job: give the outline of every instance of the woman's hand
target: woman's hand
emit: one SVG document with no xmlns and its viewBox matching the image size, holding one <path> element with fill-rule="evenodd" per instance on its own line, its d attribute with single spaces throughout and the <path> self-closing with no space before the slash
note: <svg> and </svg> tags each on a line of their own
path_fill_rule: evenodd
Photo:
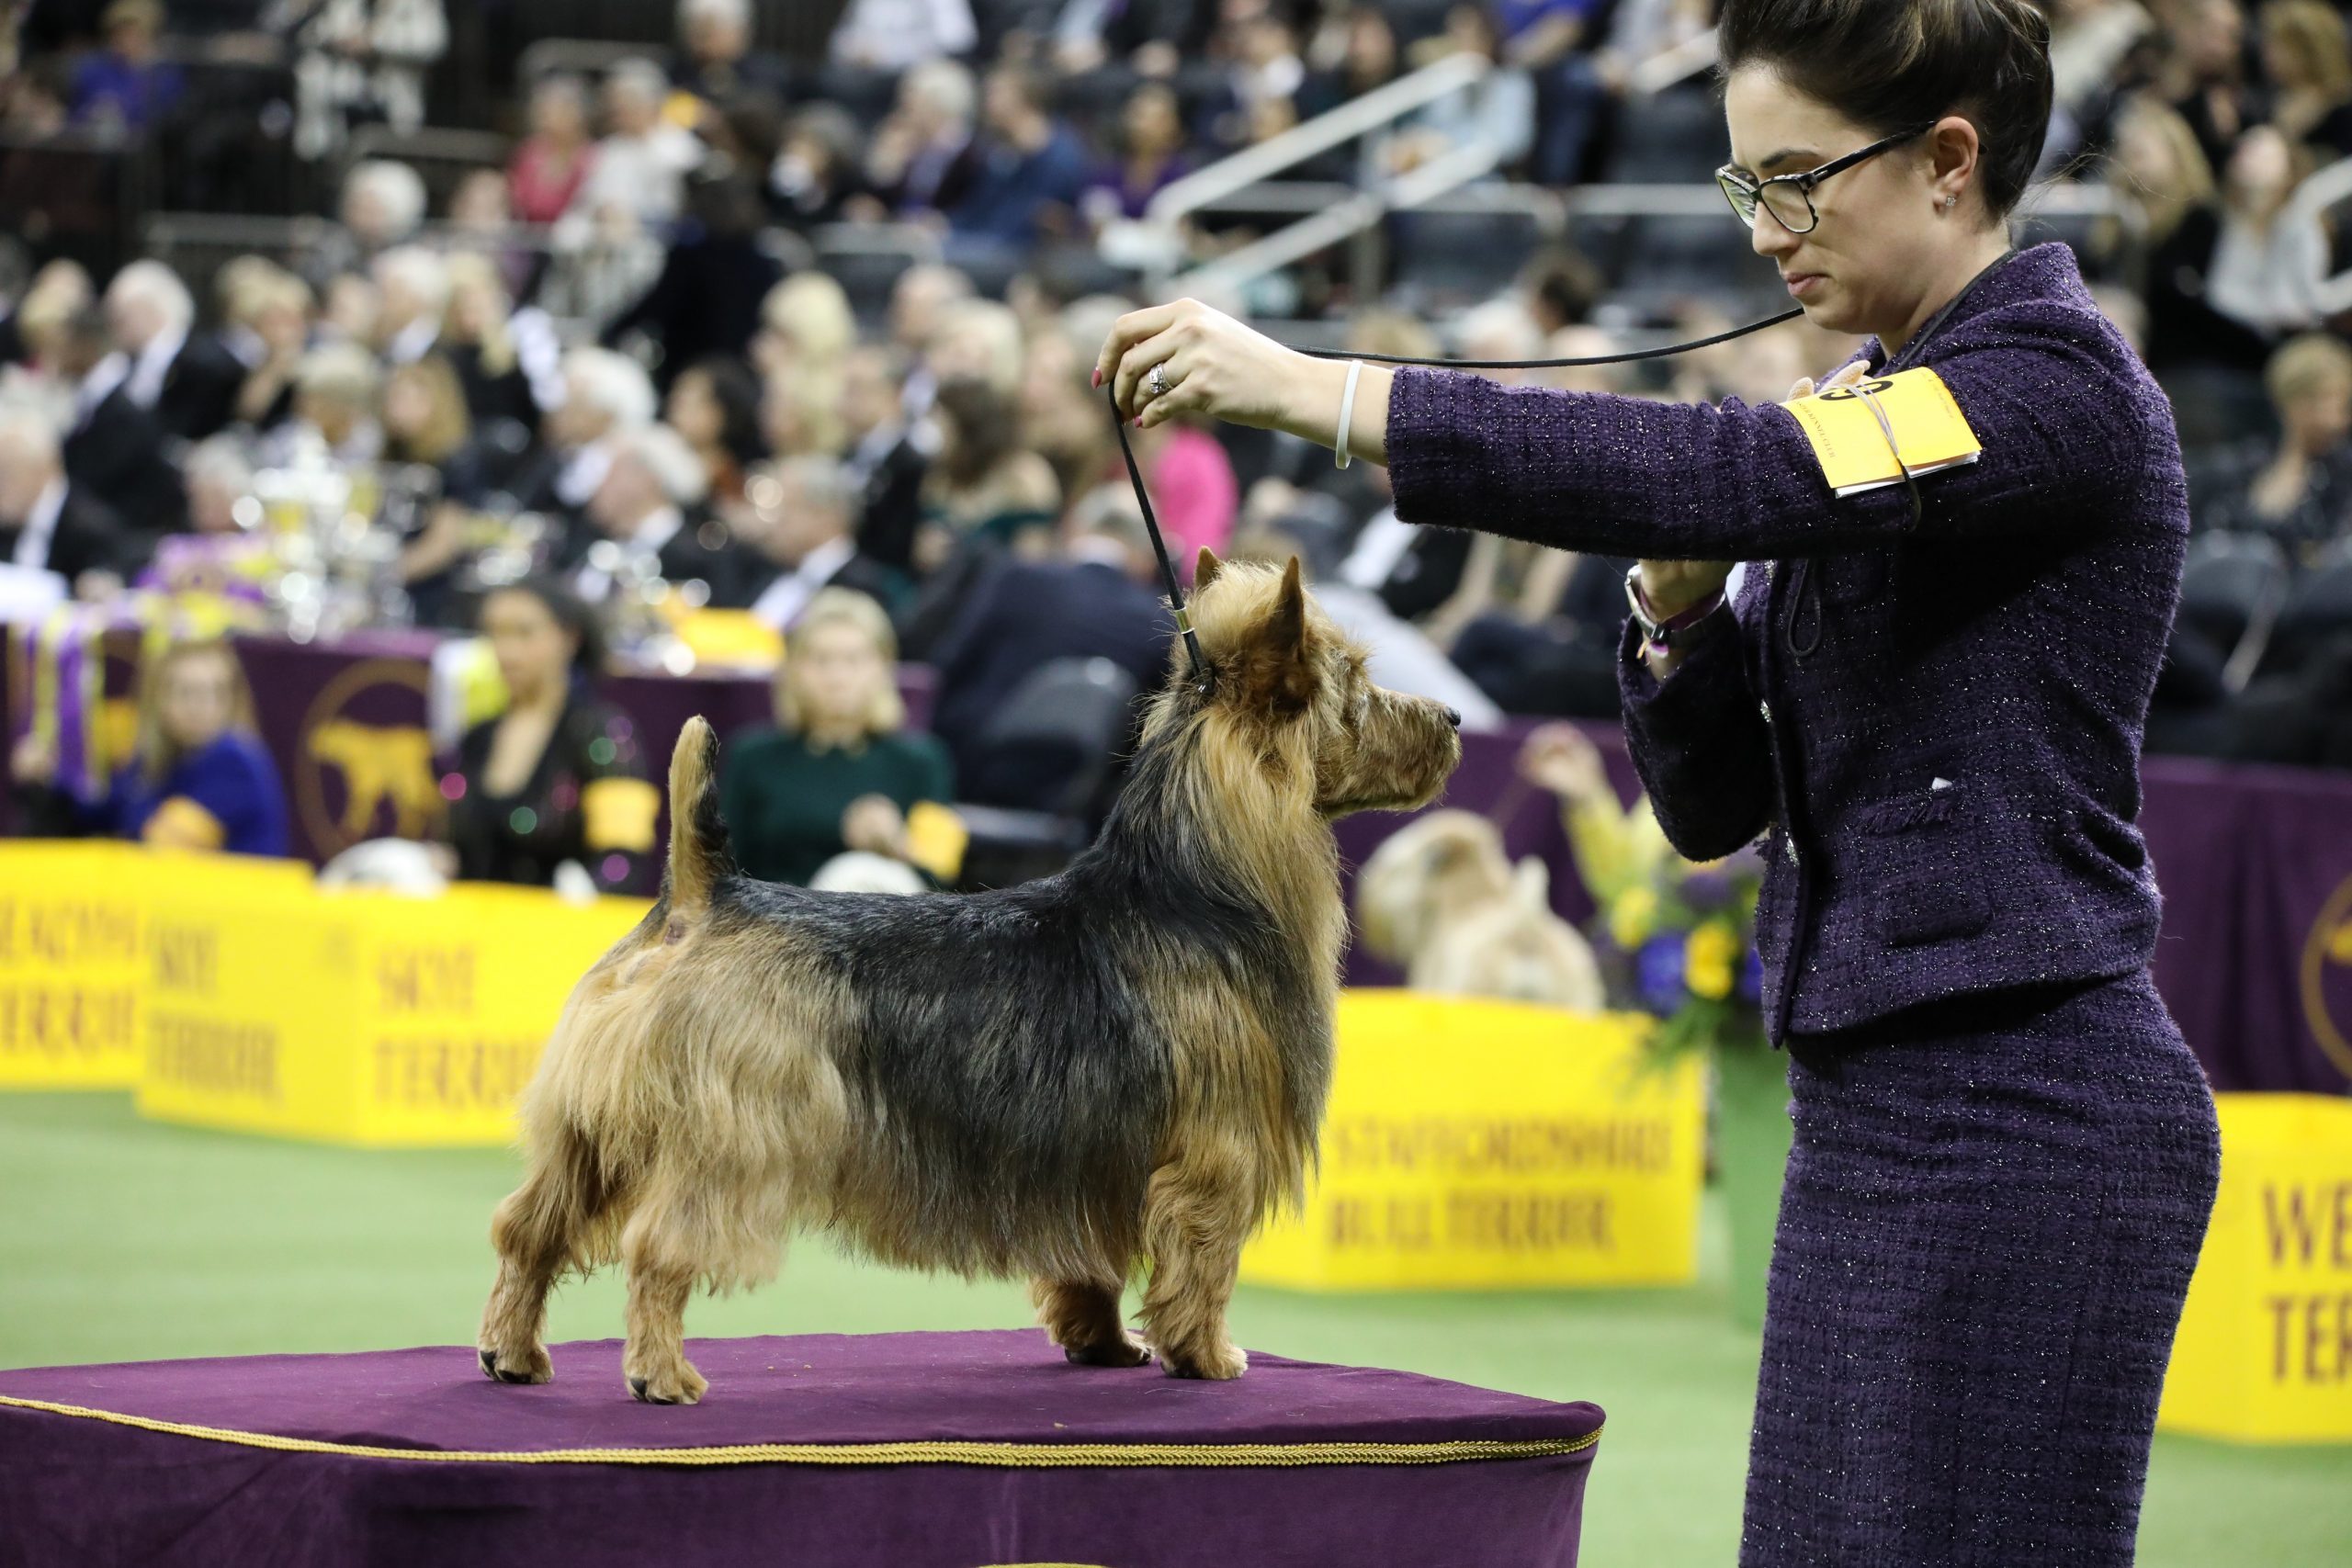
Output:
<svg viewBox="0 0 2352 1568">
<path fill-rule="evenodd" d="M 1603 797 L 1615 801 L 1599 750 L 1585 733 L 1573 725 L 1562 722 L 1547 724 L 1532 732 L 1523 745 L 1518 760 L 1519 773 L 1528 781 L 1570 802 Z"/>
<path fill-rule="evenodd" d="M 1189 299 L 1125 314 L 1116 321 L 1098 358 L 1093 385 L 1112 384 L 1120 412 L 1148 428 L 1180 413 L 1196 413 L 1261 429 L 1277 426 L 1306 370 L 1317 363 L 1197 300 Z M 1154 395 L 1147 379 L 1155 367 L 1162 371 L 1168 390 Z"/>
<path fill-rule="evenodd" d="M 39 731 L 29 731 L 19 739 L 12 750 L 10 758 L 11 775 L 17 783 L 44 787 L 53 782 L 56 773 L 57 759 L 53 744 Z"/>
<path fill-rule="evenodd" d="M 880 795 L 869 794 L 854 799 L 845 809 L 842 824 L 842 839 L 848 850 L 867 852 L 895 858 L 904 858 L 906 836 L 905 818 L 894 802 Z"/>
<path fill-rule="evenodd" d="M 1735 562 L 1654 560 L 1645 559 L 1639 563 L 1641 591 L 1653 614 L 1662 619 L 1678 614 L 1724 588 Z"/>
</svg>

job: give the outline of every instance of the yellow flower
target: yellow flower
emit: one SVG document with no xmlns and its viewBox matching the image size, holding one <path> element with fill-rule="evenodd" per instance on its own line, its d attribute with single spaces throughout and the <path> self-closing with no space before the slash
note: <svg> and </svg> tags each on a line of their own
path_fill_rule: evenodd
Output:
<svg viewBox="0 0 2352 1568">
<path fill-rule="evenodd" d="M 1741 956 L 1738 940 L 1733 930 L 1722 920 L 1710 920 L 1697 927 L 1691 933 L 1686 947 L 1685 984 L 1693 994 L 1707 999 L 1722 999 L 1732 991 L 1737 960 Z"/>
<path fill-rule="evenodd" d="M 1659 903 L 1656 891 L 1646 886 L 1635 885 L 1620 894 L 1610 908 L 1608 919 L 1611 938 L 1620 948 L 1629 952 L 1640 946 L 1654 931 Z"/>
</svg>

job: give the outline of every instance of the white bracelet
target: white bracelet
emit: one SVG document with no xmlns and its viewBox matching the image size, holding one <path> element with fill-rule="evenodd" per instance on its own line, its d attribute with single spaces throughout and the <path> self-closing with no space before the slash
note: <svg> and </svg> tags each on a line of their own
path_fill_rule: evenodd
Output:
<svg viewBox="0 0 2352 1568">
<path fill-rule="evenodd" d="M 1351 459 L 1350 449 L 1352 414 L 1358 382 L 1363 365 L 1362 361 L 1351 361 L 1340 406 L 1334 449 L 1335 467 L 1343 469 L 1350 466 Z"/>
</svg>

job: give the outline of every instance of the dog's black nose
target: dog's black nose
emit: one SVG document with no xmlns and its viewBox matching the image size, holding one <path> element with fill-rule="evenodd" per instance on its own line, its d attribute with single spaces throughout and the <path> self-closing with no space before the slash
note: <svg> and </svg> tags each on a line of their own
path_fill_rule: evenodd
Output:
<svg viewBox="0 0 2352 1568">
<path fill-rule="evenodd" d="M 1446 706 L 1444 712 L 1450 725 L 1457 730 L 1461 728 L 1462 716 L 1458 711 L 1451 706 Z"/>
</svg>

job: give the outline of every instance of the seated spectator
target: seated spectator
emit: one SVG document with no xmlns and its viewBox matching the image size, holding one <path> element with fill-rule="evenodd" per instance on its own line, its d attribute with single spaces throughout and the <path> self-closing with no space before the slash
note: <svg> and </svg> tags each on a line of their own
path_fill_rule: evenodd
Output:
<svg viewBox="0 0 2352 1568">
<path fill-rule="evenodd" d="M 1090 383 L 1094 354 L 1056 319 L 1033 330 L 1026 344 L 1019 413 L 1023 445 L 1043 457 L 1052 468 L 1061 495 L 1082 495 L 1122 470 L 1104 401 Z M 1193 476 L 1186 473 L 1184 454 L 1178 450 L 1175 478 L 1180 486 Z M 1151 484 L 1155 498 L 1162 495 L 1157 473 Z M 1160 463 L 1167 463 L 1167 448 L 1159 448 Z"/>
<path fill-rule="evenodd" d="M 711 355 L 744 355 L 759 328 L 762 302 L 778 280 L 783 268 L 760 240 L 763 215 L 757 184 L 731 160 L 716 159 L 690 183 L 686 220 L 679 224 L 655 279 L 644 296 L 605 328 L 601 340 L 611 344 L 640 331 L 662 351 L 656 378 L 662 385 L 685 367 Z"/>
<path fill-rule="evenodd" d="M 1498 0 L 1493 8 L 1493 23 L 1504 40 L 1502 62 L 1531 73 L 1535 86 L 1535 138 L 1528 174 L 1538 184 L 1560 187 L 1579 182 L 1606 99 L 1606 90 L 1590 52 L 1590 28 L 1604 9 L 1604 0 Z"/>
<path fill-rule="evenodd" d="M 2328 240 L 2316 222 L 2295 214 L 2290 203 L 2299 178 L 2296 150 L 2275 127 L 2260 124 L 2245 132 L 2231 158 L 2224 177 L 2220 233 L 2213 251 L 2207 288 L 2214 310 L 2267 340 L 2318 325 L 2315 288 L 2329 270 Z"/>
<path fill-rule="evenodd" d="M 188 495 L 190 532 L 199 536 L 234 536 L 256 528 L 260 521 L 259 504 L 254 495 L 253 468 L 236 436 L 218 435 L 191 446 L 181 464 Z"/>
<path fill-rule="evenodd" d="M 974 377 L 958 377 L 941 383 L 933 411 L 940 443 L 924 483 L 925 525 L 914 552 L 918 569 L 928 572 L 962 540 L 980 536 L 1006 547 L 1022 544 L 1024 536 L 1050 534 L 1059 513 L 1062 498 L 1054 473 L 1043 457 L 1021 445 L 1019 405 L 1013 397 Z"/>
<path fill-rule="evenodd" d="M 499 270 L 488 256 L 461 253 L 447 259 L 448 302 L 435 350 L 458 373 L 471 419 L 483 427 L 508 421 L 526 434 L 540 419 L 542 403 L 559 400 L 561 395 L 561 352 L 554 322 L 537 306 L 514 310 Z"/>
<path fill-rule="evenodd" d="M 541 79 L 532 89 L 529 103 L 531 132 L 515 149 L 509 164 L 507 178 L 508 204 L 516 220 L 535 225 L 552 225 L 571 207 L 594 162 L 595 149 L 591 137 L 586 86 L 577 76 L 553 75 Z"/>
<path fill-rule="evenodd" d="M 307 450 L 319 452 L 338 468 L 372 464 L 381 457 L 384 440 L 377 412 L 383 376 L 375 358 L 354 344 L 329 344 L 305 354 L 296 375 L 292 422 L 265 446 L 266 462 L 279 467 Z"/>
<path fill-rule="evenodd" d="M 523 510 L 551 513 L 576 519 L 603 481 L 620 437 L 652 422 L 658 402 L 652 386 L 637 362 L 607 349 L 575 348 L 563 356 L 561 374 L 562 397 L 540 422 L 546 447 L 533 468 L 518 480 L 514 491 Z"/>
<path fill-rule="evenodd" d="M 922 522 L 922 488 L 930 459 L 928 434 L 907 423 L 903 411 L 904 361 L 885 345 L 854 349 L 843 362 L 839 406 L 848 444 L 842 460 L 858 497 L 854 530 L 862 555 L 908 577 L 912 575 L 915 539 Z"/>
<path fill-rule="evenodd" d="M 425 122 L 424 89 L 427 71 L 448 49 L 449 34 L 442 0 L 286 0 L 271 7 L 270 25 L 288 33 L 295 54 L 295 150 L 302 157 L 315 161 L 340 149 L 356 125 L 383 123 L 402 133 L 413 132 Z"/>
<path fill-rule="evenodd" d="M 607 209 L 626 213 L 643 227 L 659 229 L 677 220 L 684 207 L 685 176 L 701 160 L 700 147 L 690 131 L 664 118 L 662 109 L 669 85 L 660 67 L 649 60 L 637 59 L 621 62 L 608 72 L 603 94 L 606 131 L 595 147 L 593 165 L 579 188 L 567 219 L 583 243 L 593 220 Z"/>
<path fill-rule="evenodd" d="M 682 435 L 702 463 L 711 501 L 722 508 L 742 499 L 747 472 L 767 455 L 761 429 L 760 387 L 740 361 L 727 356 L 709 356 L 690 367 L 673 382 L 665 404 L 665 423 Z"/>
<path fill-rule="evenodd" d="M 770 169 L 766 189 L 771 215 L 786 226 L 803 231 L 852 220 L 854 208 L 866 196 L 860 130 L 854 118 L 834 104 L 817 104 L 801 110 L 790 122 L 778 155 Z"/>
<path fill-rule="evenodd" d="M 861 552 L 854 530 L 858 494 L 847 467 L 827 457 L 797 456 L 784 457 L 753 481 L 749 491 L 752 521 L 745 532 L 763 562 L 747 599 L 753 615 L 780 632 L 791 632 L 820 593 L 831 588 L 855 591 L 894 610 L 907 596 L 908 585 L 903 576 Z"/>
<path fill-rule="evenodd" d="M 2094 126 L 2103 118 L 2102 107 L 2123 77 L 2127 61 L 2157 26 L 2140 0 L 2055 0 L 2050 8 L 2052 33 L 2050 49 L 2055 108 L 2081 126 Z"/>
<path fill-rule="evenodd" d="M 2278 540 L 2292 556 L 2310 560 L 2324 547 L 2352 534 L 2352 349 L 2335 337 L 2314 333 L 2292 339 L 2271 358 L 2265 381 L 2282 432 L 2275 447 L 2254 446 L 2226 461 L 2196 513 L 2199 527 L 2265 534 Z"/>
<path fill-rule="evenodd" d="M 411 363 L 432 352 L 442 336 L 450 290 L 447 262 L 440 254 L 410 243 L 386 251 L 376 258 L 369 271 L 378 299 L 370 344 L 388 367 Z"/>
<path fill-rule="evenodd" d="M 225 639 L 170 643 L 148 657 L 141 669 L 138 725 L 132 756 L 96 802 L 86 802 L 56 786 L 58 761 L 51 739 L 37 728 L 20 739 L 11 754 L 11 770 L 26 826 L 38 835 L 100 834 L 166 848 L 275 856 L 289 853 L 288 820 L 283 789 L 274 763 L 255 734 L 253 700 L 233 649 Z"/>
<path fill-rule="evenodd" d="M 676 90 L 694 96 L 713 108 L 750 95 L 764 95 L 782 100 L 789 86 L 783 62 L 753 47 L 752 8 L 748 0 L 680 0 L 676 12 L 683 48 L 671 74 Z"/>
<path fill-rule="evenodd" d="M 706 483 L 701 463 L 683 437 L 667 426 L 656 424 L 635 429 L 616 441 L 608 468 L 584 510 L 590 528 L 575 530 L 558 559 L 559 569 L 571 572 L 572 590 L 587 604 L 598 604 L 632 583 L 659 581 L 679 585 L 703 583 L 708 604 L 738 608 L 747 603 L 750 563 L 726 526 L 705 509 Z"/>
<path fill-rule="evenodd" d="M 826 862 L 845 852 L 859 851 L 912 861 L 906 815 L 919 804 L 953 801 L 952 766 L 944 748 L 932 736 L 907 731 L 895 680 L 896 647 L 888 618 L 872 599 L 845 588 L 820 590 L 792 626 L 775 683 L 775 725 L 731 739 L 723 756 L 719 796 L 733 853 L 744 874 L 765 880 L 805 886 Z"/>
<path fill-rule="evenodd" d="M 821 271 L 802 271 L 784 278 L 768 291 L 760 307 L 760 326 L 751 344 L 750 361 L 763 378 L 785 374 L 831 380 L 837 377 L 843 358 L 858 340 L 855 318 L 846 294 L 838 281 Z"/>
<path fill-rule="evenodd" d="M 1046 235 L 1066 233 L 1088 172 L 1089 158 L 1076 134 L 1050 113 L 1048 84 L 1038 73 L 1019 64 L 1001 64 L 988 73 L 983 95 L 984 138 L 980 167 L 969 189 L 947 212 L 952 233 L 959 243 L 984 250 L 1026 250 Z"/>
<path fill-rule="evenodd" d="M 2217 310 L 2210 297 L 2209 281 L 2222 224 L 2214 174 L 2187 121 L 2150 95 L 2129 99 L 2117 117 L 2112 181 L 2139 203 L 2144 215 L 2148 250 L 2148 364 L 2161 371 L 2186 365 L 2214 365 L 2254 370 L 2263 363 L 2267 351 L 2262 334 Z"/>
<path fill-rule="evenodd" d="M 106 317 L 96 307 L 85 307 L 65 319 L 58 328 L 56 369 L 60 382 L 74 388 L 71 418 L 62 442 L 64 464 L 72 482 L 108 507 L 136 534 L 149 541 L 184 527 L 187 503 L 180 476 L 164 453 L 164 434 L 153 413 L 134 401 L 125 385 L 130 367 L 114 351 Z"/>
<path fill-rule="evenodd" d="M 973 287 L 967 275 L 956 268 L 938 264 L 920 264 L 904 271 L 893 286 L 888 310 L 888 326 L 892 349 L 906 357 L 908 367 L 903 385 L 905 416 L 911 422 L 926 418 L 935 395 L 938 375 L 928 360 L 930 349 L 950 310 L 972 298 Z"/>
<path fill-rule="evenodd" d="M 1122 65 L 1143 77 L 1169 77 L 1185 62 L 1206 54 L 1218 13 L 1217 0 L 1059 0 L 1047 37 L 1053 67 L 1065 74 L 1082 75 L 1109 65 Z"/>
<path fill-rule="evenodd" d="M 42 414 L 28 408 L 0 409 L 0 560 L 28 570 L 54 572 L 84 598 L 100 598 L 131 574 L 145 554 L 111 509 L 85 487 L 74 483 L 67 475 L 56 430 Z"/>
<path fill-rule="evenodd" d="M 1503 44 L 1494 12 L 1481 4 L 1458 4 L 1447 11 L 1445 32 L 1421 53 L 1431 59 L 1464 53 L 1486 60 L 1494 67 L 1469 88 L 1435 101 L 1408 118 L 1388 148 L 1390 172 L 1404 173 L 1457 148 L 1481 144 L 1494 151 L 1497 171 L 1513 168 L 1528 156 L 1538 122 L 1534 82 L 1527 71 L 1503 62 Z"/>
<path fill-rule="evenodd" d="M 2245 13 L 2239 0 L 2175 0 L 2166 6 L 2165 49 L 2158 68 L 2155 91 L 2191 130 L 2210 166 L 2224 165 L 2243 133 L 2254 122 L 2245 77 Z"/>
<path fill-rule="evenodd" d="M 1080 196 L 1080 210 L 1095 229 L 1117 219 L 1140 220 L 1158 193 L 1191 171 L 1191 163 L 1183 154 L 1185 137 L 1176 93 L 1163 82 L 1145 81 L 1130 93 L 1122 117 L 1117 159 L 1099 164 Z"/>
<path fill-rule="evenodd" d="M 979 778 L 980 742 L 989 719 L 1024 680 L 1051 660 L 1105 657 L 1133 676 L 1141 692 L 1156 692 L 1168 671 L 1173 621 L 1157 586 L 1158 570 L 1147 532 L 1129 495 L 1109 487 L 1085 499 L 1074 514 L 1074 530 L 1057 558 L 1005 562 L 976 586 L 933 658 L 939 673 L 932 725 L 956 760 L 957 776 L 972 799 L 1042 808 L 1051 804 L 1025 780 Z"/>
<path fill-rule="evenodd" d="M 295 275 L 261 257 L 248 255 L 223 266 L 219 285 L 225 324 L 220 339 L 244 370 L 232 407 L 233 422 L 266 434 L 291 417 L 295 377 L 310 341 L 313 299 L 310 287 Z"/>
<path fill-rule="evenodd" d="M 865 174 L 874 196 L 875 216 L 918 217 L 950 210 L 964 200 L 980 171 L 980 150 L 974 132 L 976 88 L 969 70 L 950 60 L 932 60 L 909 70 L 899 80 L 896 107 L 876 130 L 869 146 Z"/>
<path fill-rule="evenodd" d="M 388 463 L 414 466 L 433 470 L 432 494 L 470 505 L 480 503 L 490 486 L 490 458 L 477 444 L 461 381 L 447 358 L 435 353 L 393 368 L 385 378 L 381 399 L 382 457 Z"/>
<path fill-rule="evenodd" d="M 126 265 L 109 286 L 104 302 L 115 345 L 130 361 L 123 389 L 133 403 L 152 412 L 166 435 L 184 440 L 201 440 L 219 432 L 232 421 L 246 372 L 236 357 L 214 334 L 193 332 L 194 305 L 183 282 L 164 264 L 143 260 Z"/>
<path fill-rule="evenodd" d="M 2323 0 L 2271 0 L 2262 7 L 2259 27 L 2261 58 L 2273 92 L 2271 122 L 2290 143 L 2310 148 L 2320 162 L 2328 162 L 2352 155 L 2352 45 L 2344 14 Z"/>
<path fill-rule="evenodd" d="M 959 297 L 940 305 L 922 350 L 923 366 L 936 384 L 959 378 L 981 380 L 1000 393 L 1017 394 L 1023 378 L 1024 357 L 1023 333 L 1019 316 L 1007 305 L 989 299 Z"/>
<path fill-rule="evenodd" d="M 835 62 L 865 70 L 896 73 L 938 59 L 969 54 L 979 41 L 969 0 L 849 0 L 831 35 L 828 51 Z"/>
<path fill-rule="evenodd" d="M 342 230 L 319 246 L 307 267 L 311 284 L 322 288 L 337 275 L 367 267 L 377 254 L 409 239 L 420 228 L 427 214 L 427 194 L 421 176 L 408 164 L 387 159 L 373 159 L 355 164 L 345 179 L 339 209 Z"/>
<path fill-rule="evenodd" d="M 661 794 L 645 778 L 630 720 L 598 699 L 593 684 L 603 664 L 603 642 L 589 610 L 565 589 L 544 580 L 531 580 L 490 592 L 481 609 L 481 630 L 491 644 L 509 698 L 504 712 L 466 731 L 441 792 L 450 801 L 447 828 L 461 878 L 552 886 L 562 864 L 578 864 L 599 891 L 636 891 L 654 844 Z"/>
<path fill-rule="evenodd" d="M 74 73 L 70 100 L 72 118 L 76 124 L 130 131 L 142 130 L 159 122 L 185 95 L 185 82 L 178 67 L 162 57 L 159 45 L 164 9 L 156 0 L 113 0 L 101 16 L 105 47 L 84 59 Z"/>
<path fill-rule="evenodd" d="M 1232 462 L 1222 444 L 1199 423 L 1181 417 L 1145 430 L 1130 432 L 1137 462 L 1143 468 L 1169 547 L 1183 570 L 1202 547 L 1222 551 L 1231 537 L 1239 506 L 1238 486 Z"/>
<path fill-rule="evenodd" d="M 786 372 L 768 378 L 763 385 L 761 398 L 762 432 L 768 446 L 776 456 L 819 456 L 837 457 L 846 452 L 848 438 L 841 410 L 837 379 L 831 376 L 803 375 Z"/>
<path fill-rule="evenodd" d="M 1296 94 L 1300 115 L 1309 119 L 1396 80 L 1401 73 L 1400 52 L 1395 27 L 1387 13 L 1376 5 L 1358 3 L 1349 6 L 1334 29 L 1329 23 L 1310 45 L 1310 61 L 1314 67 Z M 1336 46 L 1336 60 L 1323 57 L 1324 49 Z"/>
</svg>

